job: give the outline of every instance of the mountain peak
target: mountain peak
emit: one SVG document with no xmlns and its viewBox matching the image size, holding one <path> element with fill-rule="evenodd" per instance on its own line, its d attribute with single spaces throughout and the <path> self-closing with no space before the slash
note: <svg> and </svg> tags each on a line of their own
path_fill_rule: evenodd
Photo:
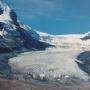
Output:
<svg viewBox="0 0 90 90">
<path fill-rule="evenodd" d="M 10 17 L 11 8 L 3 1 L 5 0 L 0 0 L 0 21 L 4 22 L 7 21 L 12 21 Z"/>
</svg>

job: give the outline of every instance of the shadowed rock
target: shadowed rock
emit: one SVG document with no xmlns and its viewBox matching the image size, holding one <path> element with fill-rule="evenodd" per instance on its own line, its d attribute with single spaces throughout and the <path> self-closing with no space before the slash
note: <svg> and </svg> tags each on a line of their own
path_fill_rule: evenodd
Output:
<svg viewBox="0 0 90 90">
<path fill-rule="evenodd" d="M 86 51 L 84 52 L 79 54 L 77 57 L 78 60 L 82 61 L 82 65 L 81 63 L 78 63 L 79 67 L 90 75 L 90 51 Z"/>
</svg>

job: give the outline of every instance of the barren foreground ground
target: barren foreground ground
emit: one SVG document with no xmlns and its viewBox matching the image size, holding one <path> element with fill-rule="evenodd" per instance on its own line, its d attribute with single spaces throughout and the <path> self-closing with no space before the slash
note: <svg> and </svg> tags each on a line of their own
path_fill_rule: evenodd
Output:
<svg viewBox="0 0 90 90">
<path fill-rule="evenodd" d="M 17 80 L 12 80 L 4 79 L 0 79 L 0 90 L 90 90 L 90 82 L 83 83 L 83 81 L 81 84 L 77 85 L 74 85 L 70 86 L 72 85 L 68 85 L 66 86 L 67 85 L 53 84 L 47 84 L 39 82 L 34 80 L 30 80 L 29 84 L 28 82 L 24 82 Z"/>
</svg>

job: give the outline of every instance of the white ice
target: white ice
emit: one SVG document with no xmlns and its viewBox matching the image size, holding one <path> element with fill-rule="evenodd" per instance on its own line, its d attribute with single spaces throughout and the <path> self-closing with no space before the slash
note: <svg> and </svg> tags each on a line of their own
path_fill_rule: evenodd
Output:
<svg viewBox="0 0 90 90">
<path fill-rule="evenodd" d="M 9 62 L 9 63 L 12 68 L 13 73 L 24 73 L 22 74 L 27 73 L 32 74 L 33 77 L 37 79 L 38 77 L 42 80 L 44 78 L 51 80 L 58 79 L 60 80 L 63 75 L 63 78 L 76 77 L 84 80 L 88 80 L 89 78 L 87 74 L 79 68 L 79 67 L 75 61 L 76 60 L 76 56 L 82 51 L 80 50 L 61 50 L 50 49 L 49 51 L 49 49 L 45 51 L 39 51 L 27 52 L 20 55 L 16 57 L 10 59 Z"/>
</svg>

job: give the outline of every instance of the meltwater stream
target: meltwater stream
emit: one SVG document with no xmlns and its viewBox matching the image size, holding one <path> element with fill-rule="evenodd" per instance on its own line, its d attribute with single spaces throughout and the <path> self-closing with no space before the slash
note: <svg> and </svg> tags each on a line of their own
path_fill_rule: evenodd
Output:
<svg viewBox="0 0 90 90">
<path fill-rule="evenodd" d="M 13 74 L 14 73 L 20 73 L 24 74 L 28 73 L 33 76 L 34 79 L 38 79 L 39 78 L 41 80 L 45 79 L 50 80 L 60 80 L 70 78 L 74 78 L 72 77 L 84 80 L 88 80 L 89 78 L 87 74 L 82 70 L 79 67 L 75 61 L 76 60 L 76 56 L 82 51 L 80 50 L 69 50 L 49 49 L 51 50 L 41 51 L 37 51 L 22 53 L 23 54 L 16 56 L 18 57 L 11 58 L 9 61 L 9 65 L 11 66 Z"/>
</svg>

